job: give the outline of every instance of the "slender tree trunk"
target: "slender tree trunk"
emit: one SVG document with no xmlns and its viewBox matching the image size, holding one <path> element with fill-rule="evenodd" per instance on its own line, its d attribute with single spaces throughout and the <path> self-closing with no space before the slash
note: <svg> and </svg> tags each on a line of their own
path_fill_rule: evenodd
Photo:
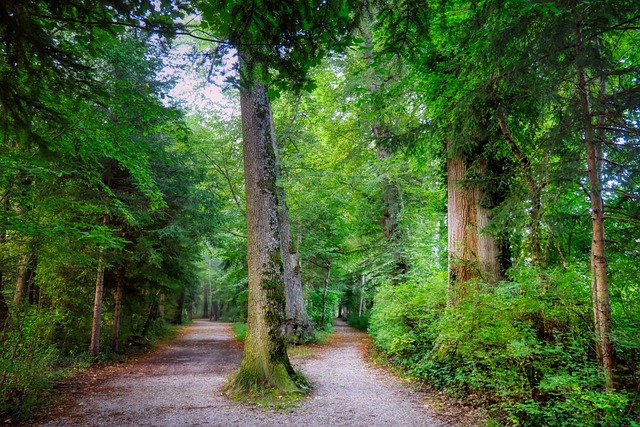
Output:
<svg viewBox="0 0 640 427">
<path fill-rule="evenodd" d="M 28 290 L 30 286 L 29 280 L 32 275 L 33 265 L 33 253 L 29 252 L 28 254 L 24 254 L 20 257 L 20 261 L 18 267 L 15 290 L 14 297 L 14 306 L 17 309 L 28 303 Z"/>
<path fill-rule="evenodd" d="M 212 307 L 210 320 L 218 321 L 220 317 L 220 312 L 219 305 L 217 300 L 212 300 Z"/>
<path fill-rule="evenodd" d="M 141 335 L 144 339 L 148 334 L 152 326 L 159 316 L 159 303 L 154 297 L 151 302 L 146 320 L 142 330 Z"/>
<path fill-rule="evenodd" d="M 467 166 L 466 162 L 461 153 L 450 153 L 447 164 L 448 174 L 448 250 L 449 254 L 448 302 L 449 306 L 456 306 L 460 301 L 474 290 L 471 286 L 480 275 L 477 256 L 478 252 L 478 235 L 476 199 L 475 191 L 467 186 L 464 182 Z"/>
<path fill-rule="evenodd" d="M 247 331 L 243 359 L 239 370 L 229 384 L 229 388 L 233 393 L 243 394 L 251 390 L 263 390 L 274 389 L 281 393 L 294 392 L 298 390 L 291 377 L 294 373 L 287 354 L 287 345 L 284 331 L 286 299 L 285 295 L 282 257 L 280 245 L 276 180 L 275 136 L 271 107 L 266 86 L 256 82 L 252 87 L 241 87 L 240 96 L 243 138 L 243 150 L 247 215 L 248 267 L 248 277 L 249 285 Z M 241 62 L 240 66 L 245 75 L 251 75 L 251 62 L 240 54 Z"/>
<path fill-rule="evenodd" d="M 377 156 L 381 163 L 380 182 L 382 194 L 383 210 L 383 216 L 381 220 L 381 224 L 387 245 L 391 254 L 393 265 L 392 275 L 394 284 L 400 283 L 402 275 L 406 274 L 408 267 L 406 257 L 402 249 L 402 242 L 404 238 L 403 232 L 399 226 L 398 219 L 400 215 L 400 189 L 397 184 L 393 182 L 386 167 L 390 161 L 391 157 L 387 151 L 381 147 L 377 147 Z M 385 129 L 380 129 L 379 123 L 372 126 L 374 135 L 379 138 L 382 138 L 384 134 L 389 132 Z"/>
<path fill-rule="evenodd" d="M 297 251 L 293 242 L 284 188 L 281 182 L 281 169 L 277 163 L 276 167 L 277 179 L 278 216 L 280 231 L 280 240 L 284 269 L 284 278 L 286 302 L 285 331 L 290 342 L 299 343 L 306 341 L 313 336 L 313 325 L 307 313 L 304 301 L 301 269 L 299 264 Z M 276 159 L 279 160 L 276 145 Z"/>
<path fill-rule="evenodd" d="M 376 142 L 377 157 L 380 162 L 379 176 L 382 196 L 383 214 L 380 223 L 393 264 L 391 274 L 393 283 L 398 285 L 408 268 L 407 258 L 402 248 L 402 242 L 404 238 L 402 231 L 399 227 L 398 221 L 400 212 L 400 188 L 390 177 L 388 166 L 392 157 L 381 143 L 392 134 L 384 122 L 383 114 L 386 107 L 383 103 L 374 103 L 373 112 L 375 116 L 371 124 L 371 131 Z M 375 19 L 365 7 L 363 13 L 363 18 L 360 24 L 360 29 L 366 48 L 364 52 L 365 59 L 369 65 L 373 65 L 374 61 L 373 41 L 374 37 L 372 29 Z M 382 76 L 374 74 L 371 78 L 372 81 L 369 86 L 369 90 L 374 96 L 381 86 L 376 80 L 382 80 Z"/>
<path fill-rule="evenodd" d="M 4 295 L 4 275 L 2 270 L 0 268 L 0 331 L 4 331 L 5 328 L 8 321 L 9 315 L 9 307 Z"/>
<path fill-rule="evenodd" d="M 522 167 L 525 180 L 527 183 L 531 197 L 531 204 L 529 225 L 530 227 L 529 244 L 532 256 L 532 262 L 534 266 L 542 266 L 543 261 L 539 230 L 542 204 L 541 200 L 544 183 L 536 181 L 531 172 L 531 162 L 520 150 L 508 126 L 506 115 L 502 107 L 497 107 L 496 113 L 501 131 L 514 156 L 518 161 Z"/>
<path fill-rule="evenodd" d="M 358 315 L 358 320 L 360 321 L 361 319 L 364 307 L 365 295 L 365 277 L 364 274 L 361 278 L 361 282 L 362 282 L 360 290 L 360 299 Z"/>
<path fill-rule="evenodd" d="M 577 87 L 586 149 L 592 224 L 591 268 L 592 272 L 592 295 L 597 348 L 598 357 L 605 374 L 607 388 L 615 388 L 614 373 L 615 361 L 613 344 L 611 340 L 611 317 L 605 239 L 604 212 L 604 203 L 601 190 L 602 186 L 600 174 L 601 143 L 595 135 L 595 130 L 592 120 L 593 115 L 590 104 L 589 88 L 586 69 L 578 62 L 576 66 L 577 78 Z M 575 24 L 574 32 L 576 57 L 580 58 L 582 53 L 583 45 L 581 30 L 581 18 L 576 6 L 572 3 L 572 13 Z"/>
<path fill-rule="evenodd" d="M 111 342 L 111 347 L 114 352 L 119 352 L 119 341 L 121 320 L 122 314 L 122 305 L 124 293 L 125 279 L 125 275 L 124 268 L 120 267 L 118 272 L 116 289 L 114 305 L 114 311 L 113 328 Z"/>
<path fill-rule="evenodd" d="M 185 289 L 181 288 L 179 292 L 176 311 L 174 318 L 174 323 L 179 325 L 183 324 L 183 317 L 185 306 Z"/>
<path fill-rule="evenodd" d="M 324 329 L 325 328 L 326 318 L 326 303 L 329 283 L 331 271 L 331 264 L 330 264 L 325 268 L 327 269 L 327 273 L 325 277 L 324 284 L 322 299 L 322 307 L 321 324 L 321 328 Z"/>
<path fill-rule="evenodd" d="M 93 312 L 92 332 L 91 337 L 90 351 L 92 355 L 97 356 L 100 351 L 101 321 L 101 316 L 103 305 L 104 279 L 105 273 L 105 250 L 101 249 L 99 254 L 95 290 Z M 108 223 L 108 216 L 106 213 L 103 217 L 103 223 L 106 227 Z"/>
<path fill-rule="evenodd" d="M 160 293 L 158 297 L 159 300 L 158 305 L 158 317 L 160 318 L 164 318 L 165 316 L 165 303 L 166 297 L 164 293 Z"/>
<path fill-rule="evenodd" d="M 204 297 L 203 318 L 207 318 L 207 320 L 210 316 L 209 301 L 211 290 L 211 285 L 207 283 L 207 287 L 206 285 L 203 290 L 204 294 L 203 297 Z"/>
</svg>

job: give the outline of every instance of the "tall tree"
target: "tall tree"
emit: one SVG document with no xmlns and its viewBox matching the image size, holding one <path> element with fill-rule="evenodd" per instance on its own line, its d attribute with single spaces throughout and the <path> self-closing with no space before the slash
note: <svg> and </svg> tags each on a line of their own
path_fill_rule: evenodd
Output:
<svg viewBox="0 0 640 427">
<path fill-rule="evenodd" d="M 285 311 L 285 297 L 276 184 L 275 134 L 270 103 L 265 85 L 256 82 L 253 87 L 241 89 L 241 105 L 243 128 L 243 143 L 247 213 L 248 263 L 249 279 L 249 315 L 247 321 L 248 326 L 243 360 L 240 369 L 234 378 L 232 387 L 239 390 L 250 389 L 258 384 L 286 392 L 294 392 L 297 388 L 291 379 L 294 372 L 287 355 L 285 337 L 282 330 Z M 251 69 L 250 59 L 242 55 L 241 64 Z"/>
<path fill-rule="evenodd" d="M 243 361 L 230 386 L 232 390 L 241 391 L 269 388 L 290 392 L 298 390 L 291 377 L 293 372 L 287 354 L 283 331 L 285 302 L 282 256 L 280 248 L 276 179 L 275 136 L 267 83 L 281 83 L 298 90 L 308 85 L 307 71 L 350 25 L 350 10 L 346 1 L 326 2 L 317 7 L 301 1 L 294 6 L 267 0 L 254 2 L 249 9 L 243 2 L 227 1 L 214 6 L 203 2 L 200 6 L 205 25 L 233 45 L 239 52 L 239 63 L 247 216 L 249 283 L 249 306 L 248 329 Z M 271 73 L 274 69 L 279 72 L 277 76 Z"/>
</svg>

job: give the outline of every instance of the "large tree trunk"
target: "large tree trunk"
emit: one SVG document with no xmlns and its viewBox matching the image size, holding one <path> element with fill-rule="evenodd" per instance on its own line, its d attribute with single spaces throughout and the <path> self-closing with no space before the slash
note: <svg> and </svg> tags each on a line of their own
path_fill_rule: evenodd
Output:
<svg viewBox="0 0 640 427">
<path fill-rule="evenodd" d="M 448 304 L 454 307 L 465 297 L 475 290 L 475 282 L 480 276 L 477 257 L 478 251 L 478 234 L 476 198 L 476 192 L 463 182 L 468 168 L 464 156 L 457 152 L 450 152 L 447 163 L 448 177 L 448 272 Z"/>
<path fill-rule="evenodd" d="M 90 353 L 95 356 L 99 355 L 100 349 L 101 323 L 101 316 L 103 305 L 104 282 L 105 270 L 105 250 L 101 248 L 99 255 L 94 298 L 93 315 L 91 340 L 90 349 Z M 106 227 L 108 221 L 108 215 L 103 215 L 103 222 Z"/>
<path fill-rule="evenodd" d="M 589 189 L 591 204 L 592 234 L 591 260 L 592 280 L 592 298 L 596 338 L 597 355 L 605 375 L 607 388 L 614 388 L 614 368 L 615 364 L 614 349 L 611 339 L 611 318 L 606 251 L 605 245 L 604 204 L 601 191 L 602 185 L 600 168 L 602 153 L 601 143 L 595 134 L 590 103 L 589 90 L 586 70 L 579 62 L 576 66 L 577 78 L 577 88 L 584 133 L 584 141 L 586 146 Z M 580 57 L 582 53 L 583 43 L 580 26 L 581 18 L 575 4 L 572 4 L 572 13 L 575 23 L 574 35 L 576 56 Z"/>
<path fill-rule="evenodd" d="M 291 377 L 294 373 L 288 357 L 286 338 L 284 333 L 285 313 L 285 297 L 282 256 L 280 246 L 276 181 L 275 136 L 271 107 L 266 86 L 255 82 L 250 88 L 243 86 L 240 90 L 247 217 L 248 265 L 248 279 L 249 283 L 247 332 L 243 359 L 239 370 L 229 384 L 229 388 L 233 393 L 244 394 L 250 391 L 274 389 L 281 393 L 299 391 Z M 250 62 L 241 56 L 241 69 L 250 76 Z"/>
<path fill-rule="evenodd" d="M 488 233 L 486 229 L 491 219 L 490 214 L 490 207 L 487 201 L 488 197 L 486 189 L 486 185 L 480 185 L 475 189 L 478 237 L 478 253 L 479 270 L 483 280 L 488 283 L 496 283 L 504 278 L 502 266 L 500 260 L 502 252 L 498 239 Z M 488 161 L 482 158 L 477 161 L 476 170 L 478 176 L 481 180 L 485 178 L 488 166 Z"/>
<path fill-rule="evenodd" d="M 125 280 L 125 275 L 124 268 L 120 267 L 117 277 L 117 281 L 114 305 L 114 311 L 113 328 L 111 342 L 111 347 L 114 352 L 119 352 L 119 340 L 121 320 L 122 314 L 122 304 L 124 293 Z"/>
</svg>

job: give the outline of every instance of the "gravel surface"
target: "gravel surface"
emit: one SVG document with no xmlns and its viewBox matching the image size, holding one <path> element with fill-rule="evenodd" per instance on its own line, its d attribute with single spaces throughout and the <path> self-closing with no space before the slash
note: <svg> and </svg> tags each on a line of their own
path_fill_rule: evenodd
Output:
<svg viewBox="0 0 640 427">
<path fill-rule="evenodd" d="M 434 411 L 429 408 L 423 395 L 404 386 L 397 378 L 383 370 L 365 363 L 362 354 L 368 343 L 366 334 L 355 330 L 340 322 L 335 327 L 335 332 L 330 345 L 314 349 L 312 355 L 292 360 L 314 384 L 314 389 L 308 398 L 297 407 L 287 411 L 268 410 L 228 400 L 220 391 L 232 370 L 238 367 L 242 357 L 242 346 L 235 340 L 228 324 L 198 320 L 173 342 L 153 352 L 148 356 L 118 368 L 117 372 L 96 377 L 76 390 L 65 405 L 52 412 L 48 417 L 32 425 L 52 427 L 65 426 L 263 426 L 301 426 L 305 427 L 336 426 L 364 427 L 383 426 L 449 426 L 445 422 L 436 419 Z"/>
</svg>

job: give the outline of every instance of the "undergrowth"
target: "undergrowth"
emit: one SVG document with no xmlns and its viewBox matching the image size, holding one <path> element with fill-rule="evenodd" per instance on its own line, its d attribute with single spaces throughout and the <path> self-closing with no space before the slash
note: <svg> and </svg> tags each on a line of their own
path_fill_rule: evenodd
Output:
<svg viewBox="0 0 640 427">
<path fill-rule="evenodd" d="M 236 322 L 232 323 L 232 329 L 236 338 L 241 341 L 243 341 L 246 339 L 247 329 L 247 324 L 243 322 Z"/>
<path fill-rule="evenodd" d="M 620 391 L 605 390 L 603 376 L 596 362 L 591 321 L 590 291 L 588 274 L 576 269 L 564 271 L 548 271 L 543 274 L 533 271 L 512 271 L 512 280 L 493 287 L 486 286 L 454 308 L 446 307 L 447 274 L 433 276 L 429 281 L 404 283 L 382 287 L 376 297 L 375 307 L 370 323 L 370 331 L 377 347 L 388 361 L 411 376 L 469 403 L 487 408 L 495 422 L 506 426 L 635 426 L 638 419 L 638 397 L 634 383 L 639 366 L 633 355 L 640 349 L 640 339 L 630 340 L 622 325 L 618 324 L 617 334 L 627 337 L 626 347 L 633 351 L 618 356 L 626 371 L 619 371 Z"/>
<path fill-rule="evenodd" d="M 58 315 L 55 311 L 48 312 L 35 310 L 26 314 L 19 322 L 3 330 L 0 344 L 0 416 L 13 422 L 27 420 L 35 413 L 57 401 L 60 397 L 55 391 L 56 386 L 63 380 L 71 378 L 95 364 L 110 363 L 126 359 L 126 353 L 134 353 L 147 350 L 158 343 L 174 337 L 179 329 L 171 326 L 162 321 L 157 322 L 150 328 L 147 336 L 129 340 L 122 353 L 111 352 L 106 343 L 110 337 L 104 336 L 103 348 L 108 349 L 96 357 L 91 356 L 88 351 L 88 343 L 85 349 L 67 342 L 65 348 L 52 343 L 51 335 L 55 333 L 55 327 Z"/>
</svg>

